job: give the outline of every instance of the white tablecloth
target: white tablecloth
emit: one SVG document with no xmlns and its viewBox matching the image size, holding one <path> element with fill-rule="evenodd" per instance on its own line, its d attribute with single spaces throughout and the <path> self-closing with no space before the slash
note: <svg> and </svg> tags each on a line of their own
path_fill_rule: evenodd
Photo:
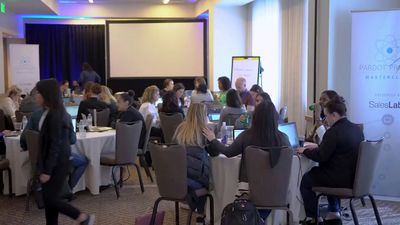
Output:
<svg viewBox="0 0 400 225">
<path fill-rule="evenodd" d="M 85 138 L 80 137 L 77 133 L 77 143 L 72 146 L 72 150 L 86 156 L 89 160 L 89 163 L 84 174 L 77 185 L 74 189 L 74 192 L 87 189 L 94 195 L 99 194 L 99 189 L 100 185 L 106 185 L 112 183 L 111 172 L 111 168 L 100 166 L 100 159 L 101 153 L 115 152 L 115 130 L 111 131 L 96 133 L 87 133 Z M 28 152 L 24 151 L 20 148 L 19 136 L 17 137 L 5 137 L 6 151 L 6 157 L 10 162 L 10 167 L 12 172 L 13 192 L 16 196 L 26 194 L 27 184 L 31 171 L 31 165 L 30 167 Z M 4 192 L 6 195 L 8 192 L 8 178 L 5 172 L 3 181 L 5 185 Z"/>
<path fill-rule="evenodd" d="M 227 158 L 226 156 L 221 155 L 211 159 L 212 180 L 213 186 L 212 194 L 214 198 L 215 207 L 214 212 L 216 224 L 220 224 L 221 215 L 224 207 L 235 200 L 235 196 L 237 192 L 240 163 L 240 157 Z M 303 174 L 311 169 L 316 163 L 304 157 L 294 155 L 289 186 L 289 204 L 294 216 L 295 223 L 298 223 L 299 220 L 304 219 L 305 215 L 304 209 L 300 192 L 300 184 Z M 286 213 L 282 211 L 274 211 L 268 218 L 268 224 L 286 224 Z"/>
</svg>

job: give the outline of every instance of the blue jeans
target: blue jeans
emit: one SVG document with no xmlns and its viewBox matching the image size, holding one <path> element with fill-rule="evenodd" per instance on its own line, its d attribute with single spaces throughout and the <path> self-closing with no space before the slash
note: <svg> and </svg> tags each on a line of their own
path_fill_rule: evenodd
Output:
<svg viewBox="0 0 400 225">
<path fill-rule="evenodd" d="M 88 160 L 86 157 L 76 153 L 71 153 L 72 158 L 71 160 L 73 169 L 72 170 L 69 181 L 70 188 L 73 189 L 76 185 L 83 174 L 88 164 Z"/>
</svg>

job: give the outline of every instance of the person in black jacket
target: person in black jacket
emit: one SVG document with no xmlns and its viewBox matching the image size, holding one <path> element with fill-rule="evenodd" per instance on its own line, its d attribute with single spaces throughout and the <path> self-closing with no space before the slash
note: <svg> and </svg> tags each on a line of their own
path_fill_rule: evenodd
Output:
<svg viewBox="0 0 400 225">
<path fill-rule="evenodd" d="M 308 158 L 319 163 L 319 166 L 314 167 L 303 176 L 301 183 L 300 190 L 304 201 L 304 205 L 307 217 L 311 218 L 315 218 L 317 213 L 317 201 L 316 194 L 312 190 L 313 187 L 320 186 L 336 188 L 352 188 L 353 186 L 359 147 L 360 143 L 365 139 L 362 131 L 357 125 L 350 122 L 346 117 L 346 106 L 343 98 L 338 96 L 329 101 L 325 106 L 324 111 L 328 124 L 330 127 L 324 135 L 320 145 L 313 148 L 299 148 L 298 151 Z M 324 224 L 341 224 L 339 211 L 340 207 L 340 200 L 333 197 L 328 197 L 329 207 L 330 212 L 326 218 Z M 319 218 L 320 221 L 310 220 L 305 220 L 303 224 L 322 224 L 322 218 Z"/>
<path fill-rule="evenodd" d="M 64 107 L 60 90 L 55 79 L 39 81 L 36 86 L 38 91 L 37 98 L 39 104 L 45 109 L 39 121 L 39 128 L 41 137 L 42 151 L 38 153 L 38 158 L 37 173 L 40 174 L 39 179 L 42 184 L 43 190 L 43 198 L 45 207 L 46 225 L 58 225 L 58 214 L 61 213 L 66 215 L 75 220 L 80 224 L 94 224 L 94 216 L 84 213 L 72 206 L 61 200 L 60 195 L 64 183 L 69 172 L 71 151 L 70 144 L 70 132 L 73 127 L 71 127 L 71 118 L 67 113 Z"/>
<path fill-rule="evenodd" d="M 142 121 L 142 127 L 139 144 L 139 148 L 143 148 L 146 132 L 146 127 L 144 119 L 140 112 L 133 107 L 132 106 L 133 101 L 134 103 L 133 96 L 134 93 L 130 92 L 126 93 L 123 93 L 118 96 L 117 101 L 117 105 L 119 113 L 116 121 L 112 122 L 112 127 L 115 128 L 117 122 L 131 122 Z"/>
<path fill-rule="evenodd" d="M 192 210 L 198 209 L 197 211 L 201 216 L 196 219 L 197 223 L 204 224 L 204 210 L 206 201 L 206 197 L 196 197 L 195 191 L 202 188 L 209 189 L 210 162 L 206 147 L 206 141 L 202 134 L 202 130 L 207 127 L 207 106 L 202 103 L 194 103 L 190 105 L 187 115 L 186 120 L 179 125 L 176 130 L 173 139 L 175 143 L 186 146 L 187 154 L 187 178 L 188 190 L 187 201 Z"/>
<path fill-rule="evenodd" d="M 167 91 L 162 98 L 163 100 L 162 106 L 160 110 L 160 112 L 163 112 L 168 114 L 181 113 L 184 119 L 185 116 L 182 108 L 180 107 L 179 106 L 179 101 L 176 95 L 173 91 Z"/>
<path fill-rule="evenodd" d="M 90 85 L 90 89 L 85 88 L 85 94 L 87 98 L 85 100 L 81 101 L 78 110 L 77 118 L 77 122 L 78 122 L 82 119 L 82 115 L 83 113 L 86 117 L 89 114 L 91 109 L 95 109 L 98 111 L 105 109 L 110 107 L 106 104 L 108 103 L 103 102 L 98 99 L 98 96 L 101 92 L 101 87 L 98 83 L 94 83 Z M 112 114 L 110 114 L 110 121 L 112 121 Z"/>
</svg>

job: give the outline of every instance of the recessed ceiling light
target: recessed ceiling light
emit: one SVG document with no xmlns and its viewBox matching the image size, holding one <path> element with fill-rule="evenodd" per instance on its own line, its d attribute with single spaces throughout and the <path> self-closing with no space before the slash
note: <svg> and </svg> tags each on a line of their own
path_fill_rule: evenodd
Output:
<svg viewBox="0 0 400 225">
<path fill-rule="evenodd" d="M 94 0 L 88 0 L 90 4 L 91 3 L 94 3 Z"/>
<path fill-rule="evenodd" d="M 163 4 L 168 4 L 170 1 L 171 0 L 163 0 Z"/>
</svg>

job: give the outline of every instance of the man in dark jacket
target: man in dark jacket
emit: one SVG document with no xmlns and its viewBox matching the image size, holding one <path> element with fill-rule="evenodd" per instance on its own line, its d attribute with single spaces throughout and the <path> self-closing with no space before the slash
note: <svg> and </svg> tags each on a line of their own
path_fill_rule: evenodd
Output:
<svg viewBox="0 0 400 225">
<path fill-rule="evenodd" d="M 346 113 L 346 108 L 343 98 L 339 97 L 328 102 L 324 110 L 330 129 L 324 134 L 321 145 L 314 148 L 299 148 L 298 152 L 303 154 L 308 158 L 319 163 L 319 165 L 313 168 L 303 176 L 300 188 L 307 217 L 311 218 L 310 222 L 305 220 L 304 224 L 321 224 L 322 217 L 319 222 L 311 220 L 317 216 L 317 202 L 316 193 L 312 191 L 313 187 L 319 186 L 337 188 L 352 188 L 353 186 L 358 154 L 359 145 L 365 139 L 362 131 L 358 125 L 352 123 L 345 117 Z M 339 212 L 340 208 L 340 200 L 333 197 L 328 197 L 329 207 L 330 212 L 325 219 L 324 224 L 341 224 L 340 216 Z"/>
</svg>

